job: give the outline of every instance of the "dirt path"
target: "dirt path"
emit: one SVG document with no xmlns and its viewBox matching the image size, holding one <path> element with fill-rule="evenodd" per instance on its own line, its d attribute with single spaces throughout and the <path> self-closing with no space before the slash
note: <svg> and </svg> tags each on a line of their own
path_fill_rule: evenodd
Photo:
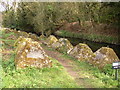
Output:
<svg viewBox="0 0 120 90">
<path fill-rule="evenodd" d="M 89 84 L 85 81 L 85 78 L 81 78 L 79 74 L 78 75 L 78 71 L 74 69 L 75 67 L 73 64 L 72 60 L 67 59 L 63 57 L 61 57 L 62 54 L 56 51 L 49 50 L 44 47 L 43 47 L 45 51 L 48 55 L 49 56 L 56 59 L 57 60 L 62 64 L 60 65 L 63 65 L 69 74 L 73 77 L 77 84 L 84 87 L 85 88 L 91 88 L 95 87 Z"/>
</svg>

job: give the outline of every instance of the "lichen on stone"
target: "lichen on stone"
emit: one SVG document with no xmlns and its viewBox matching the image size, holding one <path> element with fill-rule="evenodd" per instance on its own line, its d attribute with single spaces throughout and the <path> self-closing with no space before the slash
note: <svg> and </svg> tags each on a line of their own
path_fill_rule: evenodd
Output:
<svg viewBox="0 0 120 90">
<path fill-rule="evenodd" d="M 46 38 L 46 36 L 42 35 L 41 34 L 39 38 L 41 39 L 39 40 L 45 40 Z"/>
<path fill-rule="evenodd" d="M 116 54 L 112 48 L 104 47 L 103 47 L 99 49 L 94 53 L 95 55 L 95 59 L 94 57 L 93 65 L 100 67 L 98 68 L 102 68 L 107 64 L 112 64 L 114 62 L 119 61 L 119 59 Z"/>
<path fill-rule="evenodd" d="M 52 67 L 52 62 L 48 57 L 38 42 L 34 41 L 33 42 L 31 38 L 24 38 L 20 37 L 17 42 L 16 54 L 15 59 L 15 63 L 17 68 L 33 67 L 39 68 L 48 67 Z"/>
<path fill-rule="evenodd" d="M 31 33 L 29 33 L 29 38 L 34 39 L 32 40 L 38 41 L 39 39 L 40 38 L 36 36 L 38 35 Z"/>
<path fill-rule="evenodd" d="M 56 49 L 62 46 L 59 41 L 56 42 L 51 45 L 52 48 Z"/>
<path fill-rule="evenodd" d="M 29 36 L 29 34 L 27 32 L 23 31 L 18 31 L 18 35 L 23 37 L 28 38 Z"/>
<path fill-rule="evenodd" d="M 58 51 L 68 53 L 73 49 L 73 46 L 68 39 L 64 38 L 60 38 L 56 44 L 57 47 L 57 43 L 59 47 L 56 48 Z M 54 44 L 54 46 L 55 46 L 55 45 Z"/>
<path fill-rule="evenodd" d="M 58 41 L 58 40 L 55 36 L 51 35 L 47 38 L 46 42 L 48 46 L 50 46 L 54 43 Z"/>
<path fill-rule="evenodd" d="M 69 55 L 70 55 L 76 58 L 81 61 L 86 61 L 91 62 L 93 57 L 95 56 L 93 52 L 87 44 L 80 43 L 74 47 L 69 53 Z"/>
</svg>

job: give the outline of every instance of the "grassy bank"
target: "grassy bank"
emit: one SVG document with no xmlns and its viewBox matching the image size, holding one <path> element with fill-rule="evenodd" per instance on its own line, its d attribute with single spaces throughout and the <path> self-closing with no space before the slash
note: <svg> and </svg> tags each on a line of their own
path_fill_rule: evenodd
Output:
<svg viewBox="0 0 120 90">
<path fill-rule="evenodd" d="M 6 88 L 72 88 L 79 87 L 81 86 L 77 86 L 77 85 L 71 76 L 69 75 L 68 74 L 64 68 L 64 67 L 59 64 L 58 61 L 52 58 L 50 58 L 53 62 L 53 67 L 51 68 L 35 69 L 37 68 L 28 68 L 24 69 L 16 70 L 14 64 L 14 58 L 12 58 L 6 61 L 3 61 L 3 87 Z"/>
<path fill-rule="evenodd" d="M 56 35 L 64 37 L 78 38 L 79 38 L 88 40 L 96 42 L 102 42 L 114 44 L 118 44 L 119 42 L 118 41 L 118 37 L 116 36 L 117 37 L 110 36 L 100 35 L 94 34 L 80 33 L 70 32 L 66 30 L 58 30 L 60 31 L 56 31 L 55 34 Z"/>
<path fill-rule="evenodd" d="M 8 32 L 9 33 L 1 32 L 4 33 L 4 34 L 1 40 L 4 42 L 0 48 L 0 52 L 2 48 L 2 57 L 0 57 L 0 59 L 2 62 L 2 74 L 1 76 L 3 81 L 2 83 L 2 87 L 7 88 L 85 88 L 82 86 L 77 85 L 74 79 L 68 74 L 66 70 L 56 59 L 49 57 L 52 61 L 53 63 L 53 67 L 51 68 L 42 68 L 44 69 L 31 68 L 29 67 L 25 69 L 22 69 L 16 70 L 14 62 L 15 54 L 14 52 L 15 48 L 13 45 L 16 39 L 10 38 L 11 37 L 15 36 L 16 38 L 16 34 L 12 33 L 11 34 Z M 105 67 L 105 69 L 101 71 L 97 68 L 85 62 L 79 61 L 68 55 L 64 54 L 63 54 L 59 57 L 64 58 L 65 58 L 72 61 L 74 63 L 71 63 L 74 67 L 75 70 L 77 70 L 82 80 L 84 78 L 86 82 L 86 83 L 90 83 L 96 87 L 103 88 L 116 88 L 118 83 L 116 82 L 118 81 L 114 80 L 114 70 L 111 69 L 111 65 Z M 54 51 L 54 49 L 50 48 L 49 48 L 45 46 L 49 50 Z"/>
<path fill-rule="evenodd" d="M 117 80 L 115 80 L 115 75 L 114 77 L 115 73 L 115 69 L 114 71 L 111 67 L 113 66 L 111 65 L 108 66 L 110 67 L 105 67 L 104 70 L 100 70 L 96 67 L 95 67 L 88 63 L 87 62 L 79 61 L 72 57 L 68 55 L 64 54 L 60 57 L 63 57 L 72 61 L 73 62 L 72 65 L 73 65 L 75 70 L 77 70 L 80 76 L 80 77 L 85 78 L 86 82 L 91 83 L 93 85 L 95 86 L 93 87 L 104 88 L 115 88 L 119 85 L 118 84 Z M 119 73 L 120 75 L 120 72 Z"/>
<path fill-rule="evenodd" d="M 111 64 L 106 66 L 105 66 L 103 70 L 101 70 L 96 67 L 95 67 L 92 65 L 88 63 L 83 61 L 79 61 L 73 57 L 63 53 L 61 53 L 60 58 L 67 60 L 71 60 L 67 62 L 70 63 L 70 64 L 79 75 L 78 80 L 81 79 L 83 79 L 85 81 L 84 84 L 86 81 L 86 84 L 91 85 L 95 88 L 97 87 L 98 88 L 117 88 L 118 86 L 118 82 L 119 81 L 115 80 L 115 69 L 114 71 L 111 67 L 113 66 Z M 42 45 L 43 48 L 48 50 L 51 51 L 57 52 L 56 50 L 49 47 L 49 48 L 44 45 Z M 120 75 L 120 72 L 119 73 Z"/>
<path fill-rule="evenodd" d="M 0 57 L 0 61 L 2 61 L 2 68 L 1 73 L 2 75 L 0 77 L 2 77 L 2 85 L 0 85 L 1 86 L 4 88 L 74 88 L 78 87 L 81 88 L 81 86 L 78 86 L 74 80 L 73 77 L 70 76 L 64 68 L 58 61 L 53 58 L 49 57 L 52 61 L 53 63 L 53 67 L 51 68 L 42 68 L 44 69 L 31 68 L 29 67 L 25 69 L 22 69 L 16 70 L 14 61 L 15 55 L 14 51 L 15 49 L 14 44 L 15 40 L 12 40 L 14 39 L 9 37 L 16 37 L 16 34 L 14 33 L 5 33 L 4 31 L 0 31 L 2 34 L 2 38 L 0 38 L 2 42 L 2 46 L 0 48 L 1 54 L 2 52 L 2 57 Z"/>
</svg>

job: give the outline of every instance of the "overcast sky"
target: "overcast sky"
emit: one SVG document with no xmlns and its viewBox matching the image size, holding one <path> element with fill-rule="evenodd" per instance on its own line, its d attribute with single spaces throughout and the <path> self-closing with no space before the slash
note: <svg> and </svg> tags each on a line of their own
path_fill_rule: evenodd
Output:
<svg viewBox="0 0 120 90">
<path fill-rule="evenodd" d="M 4 11 L 5 9 L 2 5 L 1 3 L 3 2 L 6 3 L 8 2 L 11 6 L 11 3 L 15 0 L 0 0 L 0 11 Z"/>
<path fill-rule="evenodd" d="M 2 5 L 0 5 L 0 12 L 3 11 L 4 11 L 4 9 Z"/>
</svg>

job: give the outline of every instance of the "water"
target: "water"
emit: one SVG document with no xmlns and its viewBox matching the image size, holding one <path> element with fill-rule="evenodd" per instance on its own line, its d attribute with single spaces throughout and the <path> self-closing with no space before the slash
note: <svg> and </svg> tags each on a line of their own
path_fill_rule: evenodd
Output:
<svg viewBox="0 0 120 90">
<path fill-rule="evenodd" d="M 94 42 L 92 41 L 81 39 L 77 38 L 73 38 L 65 37 L 66 38 L 71 42 L 73 46 L 74 46 L 80 43 L 84 43 L 88 45 L 93 51 L 94 52 L 101 48 L 102 47 L 109 47 L 113 49 L 119 58 L 120 60 L 120 45 L 111 44 L 105 43 Z M 63 37 L 57 36 L 56 35 L 57 38 L 61 38 Z"/>
</svg>

